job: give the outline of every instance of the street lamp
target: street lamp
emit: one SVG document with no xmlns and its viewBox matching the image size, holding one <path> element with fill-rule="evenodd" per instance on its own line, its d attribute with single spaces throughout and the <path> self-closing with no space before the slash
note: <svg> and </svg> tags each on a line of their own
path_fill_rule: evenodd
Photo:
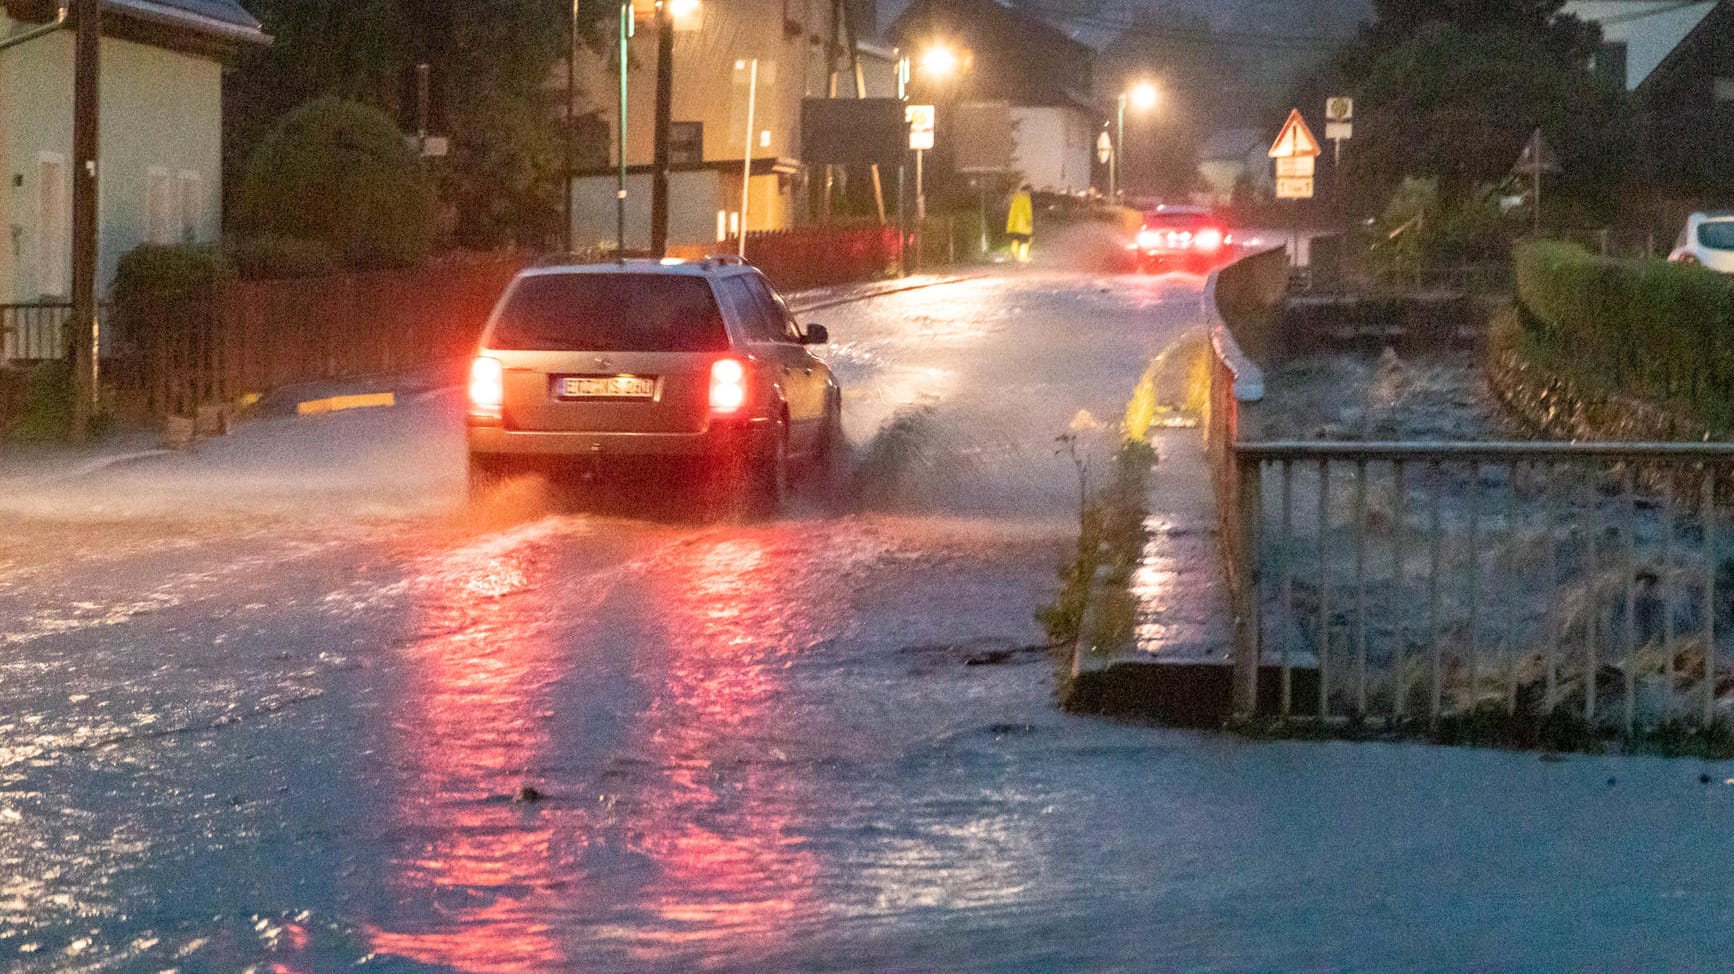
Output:
<svg viewBox="0 0 1734 974">
<path fill-rule="evenodd" d="M 930 82 L 940 82 L 948 79 L 957 73 L 961 60 L 955 49 L 948 43 L 941 41 L 930 44 L 921 54 L 919 61 L 922 72 Z"/>
<path fill-rule="evenodd" d="M 1116 142 L 1112 156 L 1109 177 L 1109 198 L 1117 200 L 1120 194 L 1121 157 L 1125 146 L 1124 126 L 1125 112 L 1129 100 L 1136 111 L 1146 112 L 1154 108 L 1159 98 L 1155 85 L 1146 81 L 1134 83 L 1131 88 L 1120 93 L 1116 100 Z"/>
</svg>

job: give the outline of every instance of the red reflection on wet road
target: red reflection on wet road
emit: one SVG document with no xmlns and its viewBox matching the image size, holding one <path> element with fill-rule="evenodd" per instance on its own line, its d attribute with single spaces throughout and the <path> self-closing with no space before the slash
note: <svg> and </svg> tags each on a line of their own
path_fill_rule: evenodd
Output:
<svg viewBox="0 0 1734 974">
<path fill-rule="evenodd" d="M 649 758 L 664 771 L 645 800 L 651 817 L 646 847 L 662 867 L 643 904 L 661 921 L 641 942 L 640 960 L 653 961 L 717 944 L 736 957 L 765 956 L 789 946 L 795 923 L 821 907 L 813 888 L 819 864 L 802 848 L 797 828 L 814 784 L 801 773 L 804 744 L 779 704 L 792 695 L 786 685 L 790 662 L 834 628 L 839 612 L 811 596 L 815 541 L 810 533 L 787 524 L 720 532 L 680 548 L 649 579 L 665 625 L 669 656 L 664 683 L 649 714 Z"/>
<path fill-rule="evenodd" d="M 420 839 L 411 857 L 398 860 L 388 883 L 395 897 L 419 916 L 396 930 L 370 930 L 375 951 L 470 972 L 512 972 L 570 967 L 560 934 L 550 923 L 549 890 L 559 886 L 551 844 L 565 824 L 559 811 L 511 802 L 526 769 L 536 765 L 548 746 L 548 690 L 556 668 L 547 628 L 556 611 L 583 613 L 593 608 L 562 589 L 559 606 L 548 605 L 545 552 L 539 561 L 538 527 L 532 524 L 458 550 L 430 572 L 418 600 L 425 607 L 421 631 L 436 634 L 406 649 L 409 681 L 390 745 L 408 772 L 395 813 L 396 825 Z"/>
</svg>

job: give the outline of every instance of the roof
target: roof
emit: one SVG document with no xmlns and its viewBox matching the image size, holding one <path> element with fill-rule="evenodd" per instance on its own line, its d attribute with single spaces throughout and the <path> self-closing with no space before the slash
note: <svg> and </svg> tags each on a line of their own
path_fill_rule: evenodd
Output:
<svg viewBox="0 0 1734 974">
<path fill-rule="evenodd" d="M 1634 89 L 1641 94 L 1647 94 L 1668 84 L 1673 77 L 1687 70 L 1694 59 L 1734 29 L 1734 6 L 1726 0 L 1720 0 L 1697 23 L 1692 29 L 1642 80 Z"/>
<path fill-rule="evenodd" d="M 105 32 L 170 47 L 189 46 L 202 50 L 210 47 L 240 44 L 268 44 L 270 40 L 260 22 L 235 0 L 102 0 Z M 56 13 L 57 0 L 2 0 L 6 13 L 20 20 L 42 22 L 50 20 Z"/>
</svg>

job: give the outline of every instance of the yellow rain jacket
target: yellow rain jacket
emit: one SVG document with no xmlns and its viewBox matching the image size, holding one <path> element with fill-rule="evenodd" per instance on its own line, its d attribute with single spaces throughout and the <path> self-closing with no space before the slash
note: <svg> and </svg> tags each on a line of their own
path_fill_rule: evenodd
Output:
<svg viewBox="0 0 1734 974">
<path fill-rule="evenodd" d="M 1030 193 L 1019 191 L 1012 195 L 1007 219 L 1006 230 L 1007 234 L 1020 234 L 1033 237 L 1033 209 Z"/>
</svg>

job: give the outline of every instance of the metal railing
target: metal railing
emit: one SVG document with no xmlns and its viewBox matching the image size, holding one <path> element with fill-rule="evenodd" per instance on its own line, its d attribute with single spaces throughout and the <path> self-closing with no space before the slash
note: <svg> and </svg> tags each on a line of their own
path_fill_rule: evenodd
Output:
<svg viewBox="0 0 1734 974">
<path fill-rule="evenodd" d="M 1734 668 L 1719 662 L 1718 634 L 1730 632 L 1734 562 L 1723 565 L 1734 443 L 1444 443 L 1240 442 L 1232 448 L 1238 471 L 1236 573 L 1247 582 L 1235 608 L 1249 620 L 1236 644 L 1236 712 L 1255 713 L 1261 665 L 1281 682 L 1274 708 L 1280 716 L 1430 722 L 1484 708 L 1543 715 L 1561 711 L 1625 732 L 1679 718 L 1708 725 L 1719 714 L 1717 680 L 1734 679 Z M 1296 674 L 1308 671 L 1304 696 L 1298 700 Z"/>
<path fill-rule="evenodd" d="M 0 363 L 32 363 L 63 358 L 67 349 L 67 324 L 71 319 L 74 307 L 68 302 L 33 302 L 29 303 L 0 304 Z"/>
</svg>

